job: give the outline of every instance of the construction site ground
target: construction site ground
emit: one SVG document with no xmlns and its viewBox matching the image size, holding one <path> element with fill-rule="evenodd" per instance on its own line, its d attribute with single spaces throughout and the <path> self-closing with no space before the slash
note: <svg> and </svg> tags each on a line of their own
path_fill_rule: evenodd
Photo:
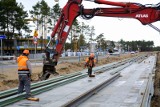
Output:
<svg viewBox="0 0 160 107">
<path fill-rule="evenodd" d="M 17 67 L 9 68 L 1 68 L 0 66 L 0 91 L 1 91 L 17 87 L 18 85 L 18 80 Z M 59 74 L 59 75 L 63 75 L 71 73 L 80 71 L 87 68 L 84 68 L 84 64 L 85 58 L 84 58 L 79 62 L 73 62 L 63 61 L 56 66 L 56 70 Z M 152 107 L 160 107 L 160 53 L 158 53 L 157 56 L 157 64 L 155 78 L 154 90 L 154 95 L 152 99 L 151 106 Z M 95 65 L 97 66 L 122 60 L 124 59 L 133 57 L 141 53 L 137 53 L 135 54 L 123 54 L 119 56 L 110 56 L 106 55 L 105 58 L 98 60 L 98 63 Z M 33 73 L 32 74 L 32 83 L 35 82 L 39 81 L 39 76 L 41 75 L 42 71 L 42 65 L 34 64 L 36 65 L 32 66 Z M 59 76 L 57 75 L 51 75 L 50 78 L 55 78 L 53 77 Z M 13 65 L 15 64 L 17 63 L 13 63 Z"/>
</svg>

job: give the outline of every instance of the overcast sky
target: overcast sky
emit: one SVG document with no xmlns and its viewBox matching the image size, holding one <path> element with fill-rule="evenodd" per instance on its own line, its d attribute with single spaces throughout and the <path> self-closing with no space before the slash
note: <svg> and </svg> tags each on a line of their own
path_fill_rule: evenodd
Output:
<svg viewBox="0 0 160 107">
<path fill-rule="evenodd" d="M 104 33 L 106 40 L 109 40 L 118 41 L 121 39 L 128 41 L 137 40 L 154 41 L 155 46 L 160 46 L 160 33 L 155 30 L 147 25 L 142 25 L 139 21 L 135 19 L 121 18 L 102 17 L 95 17 L 90 20 L 81 19 L 79 16 L 78 19 L 79 21 L 83 21 L 86 25 L 94 26 L 96 35 L 98 35 L 102 33 Z M 126 2 L 134 2 L 144 4 L 156 4 L 160 2 L 159 0 L 111 0 L 109 1 Z M 42 1 L 40 0 L 17 0 L 17 2 L 21 2 L 24 6 L 26 10 L 31 10 L 33 5 L 35 5 L 38 1 Z M 92 2 L 88 2 L 86 2 L 88 1 L 82 2 L 85 8 L 91 8 L 100 7 L 104 7 L 104 5 L 96 4 Z M 45 0 L 51 8 L 55 4 L 54 0 Z M 63 7 L 66 3 L 69 0 L 59 0 L 60 7 Z M 160 28 L 160 22 L 154 22 L 156 23 L 151 23 L 159 28 Z"/>
</svg>

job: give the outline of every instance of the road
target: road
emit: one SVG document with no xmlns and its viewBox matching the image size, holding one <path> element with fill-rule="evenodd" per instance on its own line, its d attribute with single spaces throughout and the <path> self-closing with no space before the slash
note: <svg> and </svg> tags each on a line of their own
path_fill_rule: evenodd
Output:
<svg viewBox="0 0 160 107">
<path fill-rule="evenodd" d="M 0 61 L 0 72 L 4 72 L 2 71 L 7 68 L 7 69 L 10 68 L 17 68 L 17 65 L 15 60 L 11 60 L 9 61 Z M 62 57 L 64 58 L 60 58 L 58 63 L 65 62 L 78 62 L 82 60 L 83 60 L 84 57 Z M 42 59 L 37 59 L 35 60 L 31 59 L 31 65 L 33 66 L 37 65 L 35 66 L 39 66 L 43 65 Z M 98 60 L 105 58 L 107 56 L 98 56 Z"/>
</svg>

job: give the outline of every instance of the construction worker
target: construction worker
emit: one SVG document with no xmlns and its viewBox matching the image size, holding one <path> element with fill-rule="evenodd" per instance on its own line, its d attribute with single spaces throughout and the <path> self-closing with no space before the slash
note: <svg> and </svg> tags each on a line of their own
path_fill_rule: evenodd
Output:
<svg viewBox="0 0 160 107">
<path fill-rule="evenodd" d="M 85 63 L 85 67 L 88 67 L 88 73 L 89 77 L 94 77 L 94 75 L 92 75 L 92 69 L 95 65 L 96 61 L 94 58 L 94 56 L 95 58 L 94 53 L 91 53 L 89 57 L 87 59 L 86 57 Z"/>
<path fill-rule="evenodd" d="M 26 93 L 25 98 L 29 100 L 34 100 L 32 101 L 40 100 L 31 96 L 30 86 L 31 82 L 31 77 L 32 71 L 30 62 L 28 57 L 29 53 L 29 50 L 24 50 L 22 55 L 21 55 L 17 58 L 18 68 L 19 85 L 18 88 L 18 94 L 22 93 L 25 87 L 25 89 Z"/>
</svg>

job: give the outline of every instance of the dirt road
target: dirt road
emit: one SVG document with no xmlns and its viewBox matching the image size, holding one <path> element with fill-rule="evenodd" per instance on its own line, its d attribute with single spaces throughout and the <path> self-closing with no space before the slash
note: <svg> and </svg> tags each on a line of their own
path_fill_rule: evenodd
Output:
<svg viewBox="0 0 160 107">
<path fill-rule="evenodd" d="M 152 98 L 151 107 L 160 107 L 160 51 L 157 55 L 157 59 L 156 68 L 154 82 L 155 80 L 154 85 L 154 94 Z"/>
</svg>

